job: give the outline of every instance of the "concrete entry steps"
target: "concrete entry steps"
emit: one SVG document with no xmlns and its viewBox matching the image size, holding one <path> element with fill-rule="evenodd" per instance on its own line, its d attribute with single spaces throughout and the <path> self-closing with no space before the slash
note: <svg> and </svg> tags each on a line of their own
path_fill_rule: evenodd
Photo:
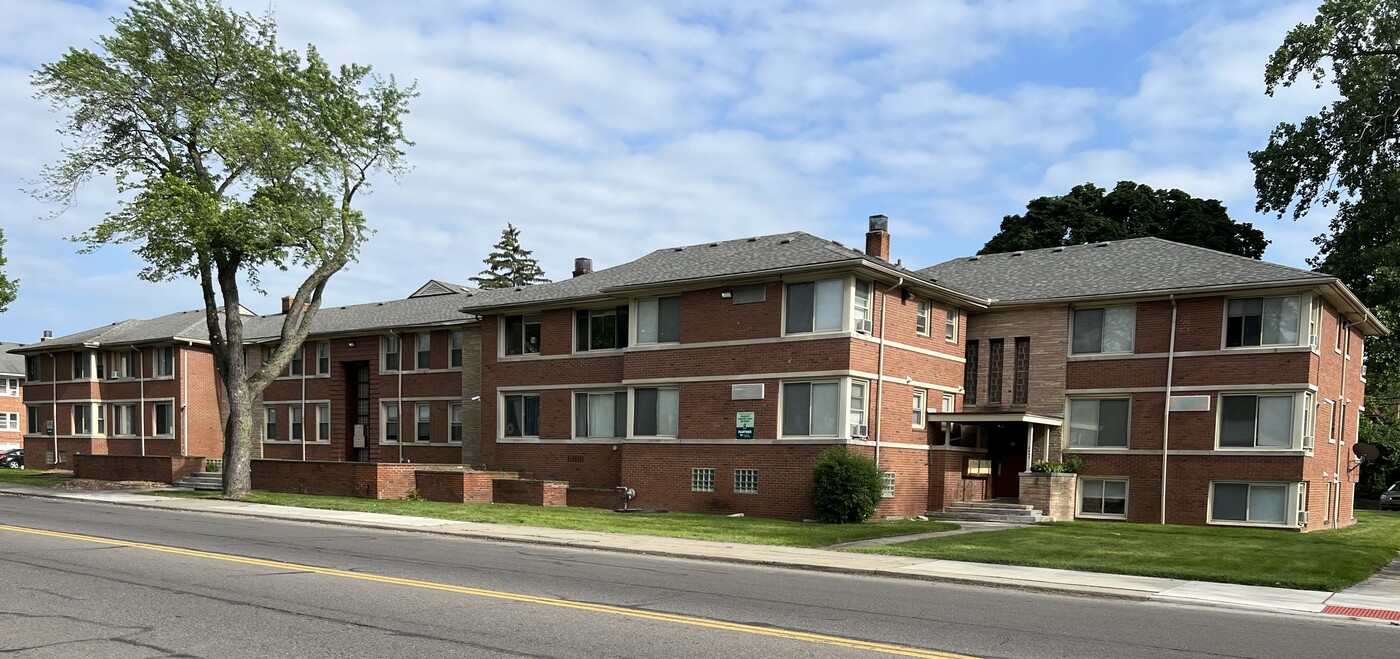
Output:
<svg viewBox="0 0 1400 659">
<path fill-rule="evenodd" d="M 1030 524 L 1053 520 L 1029 505 L 1019 503 L 1014 500 L 993 499 L 994 500 L 955 502 L 948 505 L 945 511 L 927 513 L 928 518 L 946 521 L 976 521 Z"/>
<path fill-rule="evenodd" d="M 222 490 L 222 474 L 217 472 L 199 472 L 190 474 L 176 483 L 175 486 L 190 488 L 196 490 L 208 490 L 213 491 Z"/>
</svg>

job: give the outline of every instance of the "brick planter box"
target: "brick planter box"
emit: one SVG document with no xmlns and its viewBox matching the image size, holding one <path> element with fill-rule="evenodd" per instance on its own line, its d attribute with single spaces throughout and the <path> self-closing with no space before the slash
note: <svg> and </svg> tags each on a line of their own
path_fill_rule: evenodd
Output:
<svg viewBox="0 0 1400 659">
<path fill-rule="evenodd" d="M 414 477 L 419 496 L 426 500 L 459 503 L 491 503 L 494 498 L 493 481 L 519 479 L 519 474 L 512 472 L 490 472 L 463 470 L 421 470 L 415 472 Z"/>
<path fill-rule="evenodd" d="M 493 503 L 510 503 L 543 506 L 568 506 L 568 482 L 562 481 L 504 479 L 497 479 L 492 482 L 493 486 Z"/>
<path fill-rule="evenodd" d="M 402 499 L 416 486 L 416 472 L 426 469 L 422 464 L 364 463 L 324 461 L 274 460 L 252 460 L 252 486 L 255 490 L 382 499 Z M 440 465 L 439 469 L 449 469 L 454 465 Z"/>
<path fill-rule="evenodd" d="M 1029 505 L 1058 521 L 1074 520 L 1076 508 L 1078 473 L 1042 473 L 1028 472 L 1019 474 L 1019 503 Z"/>
<path fill-rule="evenodd" d="M 125 456 L 80 454 L 71 456 L 75 477 L 84 479 L 148 481 L 172 484 L 192 473 L 203 472 L 205 465 L 205 457 L 153 456 Z"/>
</svg>

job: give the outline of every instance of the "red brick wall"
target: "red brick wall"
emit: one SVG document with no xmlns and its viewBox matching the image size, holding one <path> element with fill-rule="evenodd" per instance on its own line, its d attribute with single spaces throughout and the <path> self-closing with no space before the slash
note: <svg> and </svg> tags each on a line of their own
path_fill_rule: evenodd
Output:
<svg viewBox="0 0 1400 659">
<path fill-rule="evenodd" d="M 616 509 L 622 506 L 622 496 L 616 488 L 590 488 L 570 485 L 568 492 L 567 506 L 576 507 L 583 507 L 607 509 Z"/>
<path fill-rule="evenodd" d="M 567 482 L 557 481 L 531 480 L 497 479 L 492 482 L 494 494 L 493 503 L 520 504 L 542 506 L 566 506 L 568 502 L 567 494 L 569 486 Z"/>
<path fill-rule="evenodd" d="M 252 460 L 252 487 L 257 490 L 382 499 L 402 499 L 416 486 L 415 472 L 424 468 L 423 465 L 334 462 L 312 462 L 273 460 Z"/>
<path fill-rule="evenodd" d="M 159 482 L 172 484 L 190 474 L 204 471 L 205 459 L 201 457 L 190 458 L 165 456 L 97 455 L 75 455 L 72 460 L 75 477 L 100 480 L 126 480 Z"/>
<path fill-rule="evenodd" d="M 0 444 L 9 444 L 22 445 L 23 436 L 27 428 L 26 408 L 24 404 L 23 391 L 25 387 L 24 374 L 5 374 L 0 376 L 0 414 L 17 414 L 19 423 L 17 430 L 0 430 Z M 20 396 L 9 396 L 4 393 L 7 389 L 5 381 L 9 379 L 19 380 L 20 386 Z"/>
<path fill-rule="evenodd" d="M 499 479 L 517 479 L 520 475 L 510 472 L 481 472 L 461 470 L 452 471 L 415 471 L 415 481 L 419 496 L 426 500 L 462 503 L 490 503 L 493 499 L 493 481 Z"/>
</svg>

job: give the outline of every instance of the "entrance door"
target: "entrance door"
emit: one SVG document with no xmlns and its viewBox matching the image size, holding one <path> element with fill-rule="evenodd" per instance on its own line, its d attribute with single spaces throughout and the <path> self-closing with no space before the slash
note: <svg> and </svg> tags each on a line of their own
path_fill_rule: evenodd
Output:
<svg viewBox="0 0 1400 659">
<path fill-rule="evenodd" d="M 347 399 L 345 408 L 347 412 L 346 435 L 344 439 L 346 449 L 345 453 L 352 461 L 367 462 L 371 459 L 368 446 L 371 433 L 370 426 L 370 374 L 368 362 L 345 363 L 345 371 L 347 379 Z M 355 430 L 357 426 L 363 429 L 362 446 L 356 446 Z"/>
<path fill-rule="evenodd" d="M 993 497 L 1019 499 L 1019 474 L 1027 469 L 1026 464 L 1024 426 L 1014 425 L 1006 428 L 997 428 L 992 434 L 988 442 L 989 457 L 992 463 L 992 483 Z"/>
</svg>

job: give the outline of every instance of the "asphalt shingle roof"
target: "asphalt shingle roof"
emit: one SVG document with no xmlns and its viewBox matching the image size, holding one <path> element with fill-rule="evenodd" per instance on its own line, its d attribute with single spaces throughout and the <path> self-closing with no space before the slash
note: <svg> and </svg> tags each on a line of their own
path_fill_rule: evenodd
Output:
<svg viewBox="0 0 1400 659">
<path fill-rule="evenodd" d="M 313 323 L 311 335 L 338 334 L 388 328 L 407 327 L 454 323 L 465 323 L 475 321 L 475 317 L 459 311 L 470 298 L 464 292 L 427 295 L 396 300 L 338 307 L 323 307 L 319 309 Z M 249 318 L 245 323 L 245 339 L 253 341 L 279 338 L 284 314 Z"/>
<path fill-rule="evenodd" d="M 88 344 L 119 345 L 145 343 L 175 338 L 202 341 L 208 341 L 204 311 L 200 309 L 178 312 L 151 319 L 130 319 L 60 337 L 42 343 L 28 344 L 25 348 L 35 348 L 41 346 L 47 349 L 76 347 Z"/>
<path fill-rule="evenodd" d="M 558 282 L 527 286 L 516 289 L 485 289 L 470 293 L 464 306 L 467 310 L 600 297 L 615 289 L 632 286 L 659 285 L 726 276 L 738 277 L 775 270 L 864 261 L 901 272 L 911 279 L 924 280 L 917 273 L 871 257 L 858 250 L 802 232 L 786 233 L 656 250 L 634 261 Z"/>
<path fill-rule="evenodd" d="M 1327 275 L 1151 237 L 1109 242 L 1105 245 L 1091 244 L 958 258 L 918 271 L 922 275 L 936 279 L 940 283 L 997 301 L 1020 301 L 1135 294 L 1191 288 L 1274 283 L 1284 281 L 1315 280 L 1319 283 L 1333 279 Z"/>
<path fill-rule="evenodd" d="M 23 344 L 7 342 L 0 342 L 0 375 L 14 376 L 19 375 L 21 376 L 25 374 L 25 356 L 9 352 L 11 350 L 22 346 Z"/>
</svg>

